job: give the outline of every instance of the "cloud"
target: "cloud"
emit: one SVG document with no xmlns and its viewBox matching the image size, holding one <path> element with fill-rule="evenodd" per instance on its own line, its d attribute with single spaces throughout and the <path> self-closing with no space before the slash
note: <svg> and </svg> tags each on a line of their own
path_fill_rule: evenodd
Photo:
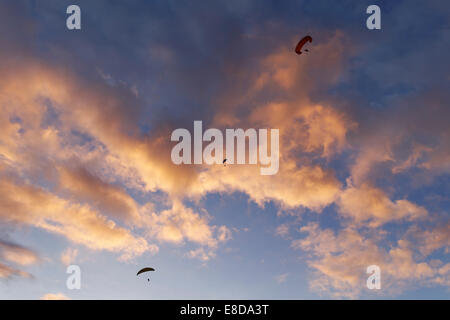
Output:
<svg viewBox="0 0 450 320">
<path fill-rule="evenodd" d="M 341 193 L 337 202 L 339 212 L 344 216 L 351 217 L 355 222 L 360 223 L 366 222 L 368 226 L 376 227 L 389 221 L 400 220 L 400 219 L 413 220 L 426 217 L 428 213 L 426 209 L 416 205 L 405 199 L 393 201 L 390 200 L 383 191 L 368 184 L 364 184 L 358 187 L 350 187 L 346 189 Z"/>
<path fill-rule="evenodd" d="M 0 219 L 7 222 L 24 224 L 37 227 L 62 236 L 75 243 L 84 245 L 93 250 L 106 250 L 121 253 L 121 259 L 129 259 L 147 252 L 157 252 L 157 247 L 148 243 L 144 238 L 134 235 L 129 231 L 116 225 L 113 221 L 108 219 L 87 205 L 82 205 L 65 200 L 40 188 L 5 177 L 0 182 Z"/>
<path fill-rule="evenodd" d="M 218 234 L 217 238 L 219 242 L 226 242 L 232 239 L 232 231 L 228 228 L 225 226 L 220 226 L 218 229 Z"/>
<path fill-rule="evenodd" d="M 181 188 L 187 188 L 183 183 L 183 170 L 173 170 L 169 157 L 162 159 L 160 148 L 161 136 L 152 141 L 122 131 L 133 130 L 132 118 L 125 104 L 125 97 L 105 87 L 99 86 L 97 91 L 89 89 L 72 77 L 51 68 L 43 68 L 32 63 L 20 70 L 31 77 L 20 85 L 15 78 L 2 88 L 3 96 L 14 102 L 0 101 L 4 123 L 3 152 L 5 178 L 0 185 L 0 189 L 16 190 L 16 196 L 4 192 L 0 202 L 4 209 L 0 215 L 3 220 L 12 223 L 23 223 L 65 236 L 68 240 L 95 250 L 105 250 L 121 253 L 120 258 L 127 260 L 147 252 L 157 253 L 159 247 L 118 224 L 119 220 L 134 228 L 147 228 L 141 232 L 162 241 L 180 243 L 185 240 L 216 247 L 217 241 L 213 236 L 212 227 L 201 217 L 182 205 L 175 197 L 171 209 L 148 213 L 148 209 L 153 207 L 151 203 L 139 205 L 120 184 L 137 191 L 145 192 L 163 190 L 176 195 Z M 58 188 L 41 188 L 34 179 L 41 171 L 46 173 L 44 179 Z M 80 90 L 84 92 L 79 98 L 79 104 L 72 101 L 73 94 Z M 110 111 L 108 115 L 103 114 L 104 101 L 108 101 Z M 222 226 L 218 235 L 222 241 L 228 237 Z M 22 181 L 21 175 L 32 177 L 26 182 Z M 45 142 L 48 147 L 44 150 L 39 146 Z M 16 117 L 18 122 L 10 121 L 11 117 Z M 113 95 L 107 97 L 105 90 Z M 149 214 L 144 220 L 143 214 Z"/>
<path fill-rule="evenodd" d="M 63 168 L 59 168 L 58 172 L 60 176 L 59 183 L 61 188 L 68 191 L 77 201 L 85 201 L 98 208 L 101 212 L 124 221 L 131 221 L 135 224 L 139 224 L 140 215 L 138 206 L 132 197 L 127 194 L 122 188 L 105 182 L 100 178 L 91 173 L 85 168 L 80 167 L 75 169 Z"/>
<path fill-rule="evenodd" d="M 68 265 L 73 264 L 78 255 L 78 249 L 68 248 L 61 254 L 61 255 L 60 259 L 63 264 L 67 266 Z"/>
<path fill-rule="evenodd" d="M 0 263 L 0 278 L 10 278 L 13 276 L 18 276 L 26 278 L 30 278 L 33 276 L 32 275 L 28 273 L 6 265 Z"/>
<path fill-rule="evenodd" d="M 286 237 L 289 236 L 289 225 L 287 224 L 282 224 L 277 227 L 275 233 L 280 236 L 282 237 Z"/>
<path fill-rule="evenodd" d="M 217 239 L 214 233 L 214 228 L 208 224 L 208 216 L 199 214 L 195 212 L 190 208 L 184 206 L 181 201 L 174 201 L 171 208 L 158 213 L 156 212 L 147 213 L 145 217 L 145 223 L 148 229 L 149 235 L 163 242 L 169 242 L 177 244 L 181 244 L 186 240 L 215 249 L 219 242 L 223 242 L 230 239 L 231 232 L 224 226 L 220 226 L 218 229 Z"/>
<path fill-rule="evenodd" d="M 389 107 L 381 110 L 367 110 L 368 114 L 358 120 L 358 135 L 352 135 L 349 141 L 353 146 L 356 155 L 353 163 L 350 168 L 351 172 L 350 180 L 355 186 L 381 177 L 385 178 L 393 175 L 402 175 L 415 181 L 418 186 L 432 182 L 435 177 L 449 173 L 448 158 L 450 154 L 449 144 L 450 136 L 448 127 L 442 119 L 448 117 L 450 114 L 448 109 L 443 101 L 447 101 L 450 97 L 441 84 L 436 84 L 433 89 L 396 98 L 389 102 Z"/>
<path fill-rule="evenodd" d="M 39 166 L 49 166 L 50 160 L 58 163 L 61 187 L 66 189 L 79 199 L 94 202 L 102 210 L 116 217 L 125 218 L 135 218 L 137 209 L 133 201 L 115 185 L 107 184 L 104 176 L 106 172 L 118 182 L 147 191 L 161 190 L 177 197 L 200 197 L 208 193 L 235 191 L 245 192 L 258 204 L 273 200 L 289 207 L 304 206 L 318 211 L 333 202 L 340 185 L 331 171 L 316 165 L 297 166 L 294 151 L 300 149 L 305 152 L 316 152 L 320 155 L 329 157 L 346 146 L 345 138 L 347 131 L 354 125 L 343 114 L 328 106 L 311 104 L 306 97 L 294 97 L 280 104 L 263 105 L 256 107 L 249 117 L 232 125 L 251 126 L 255 125 L 282 126 L 286 133 L 282 138 L 284 147 L 281 153 L 284 162 L 279 174 L 272 178 L 255 177 L 255 168 L 242 166 L 238 169 L 221 172 L 222 181 L 217 181 L 217 168 L 205 167 L 198 170 L 190 166 L 175 166 L 169 161 L 171 144 L 167 137 L 171 132 L 165 128 L 157 128 L 148 136 L 142 137 L 135 125 L 142 111 L 142 104 L 130 90 L 120 87 L 113 87 L 87 79 L 79 79 L 76 75 L 45 64 L 39 64 L 31 59 L 19 67 L 5 74 L 2 89 L 3 96 L 8 97 L 8 101 L 3 101 L 5 129 L 5 149 L 3 153 L 10 164 L 24 170 Z M 312 64 L 322 64 L 326 58 L 325 68 L 336 69 L 342 53 L 342 34 L 338 34 L 327 42 Z M 288 49 L 284 48 L 273 57 L 261 59 L 261 68 L 271 69 L 270 81 L 278 81 L 277 70 L 285 68 L 277 54 L 287 57 Z M 308 75 L 314 69 L 298 59 L 286 59 L 298 68 L 292 76 L 296 83 L 301 82 L 304 76 L 303 67 Z M 77 162 L 89 163 L 90 168 L 83 167 L 67 168 L 67 163 Z M 275 107 L 280 116 L 272 120 L 270 109 Z M 44 140 L 49 147 L 44 154 L 39 146 Z M 263 96 L 266 90 L 262 87 L 253 94 Z M 8 120 L 13 116 L 21 121 L 12 123 Z M 252 74 L 259 78 L 260 69 Z M 26 150 L 25 158 L 19 150 Z M 259 181 L 243 178 L 251 176 Z M 302 92 L 306 93 L 312 89 L 308 87 Z M 219 111 L 216 119 L 221 119 Z M 281 90 L 290 89 L 282 86 Z M 296 147 L 296 141 L 301 143 Z"/>
<path fill-rule="evenodd" d="M 282 273 L 284 274 L 277 275 L 275 278 L 277 283 L 280 284 L 286 282 L 287 279 L 289 275 L 289 273 Z"/>
<path fill-rule="evenodd" d="M 40 300 L 71 300 L 67 296 L 62 293 L 48 293 L 41 297 Z"/>
<path fill-rule="evenodd" d="M 407 288 L 419 284 L 423 285 L 429 283 L 446 283 L 450 274 L 441 261 L 426 261 L 424 256 L 418 257 L 415 244 L 402 239 L 391 245 L 386 244 L 385 240 L 388 235 L 384 232 L 359 230 L 355 227 L 349 226 L 338 232 L 334 232 L 330 229 L 322 229 L 315 223 L 311 223 L 301 228 L 301 233 L 306 233 L 306 237 L 292 241 L 292 248 L 309 253 L 308 264 L 313 272 L 310 282 L 311 289 L 322 294 L 330 295 L 336 298 L 356 298 L 369 293 L 366 287 L 366 281 L 368 277 L 366 273 L 366 268 L 371 265 L 376 265 L 380 267 L 382 276 L 382 289 L 379 293 L 385 295 L 393 295 L 398 294 Z"/>
<path fill-rule="evenodd" d="M 0 239 L 0 255 L 3 259 L 8 261 L 17 265 L 26 266 L 34 264 L 38 262 L 39 258 L 37 254 L 33 251 L 13 243 L 2 241 Z"/>
<path fill-rule="evenodd" d="M 412 149 L 412 151 L 408 158 L 393 167 L 392 170 L 393 173 L 396 174 L 418 165 L 420 160 L 426 153 L 434 151 L 432 149 L 432 148 L 419 144 L 415 144 Z M 422 166 L 427 166 L 426 164 L 422 164 Z"/>
<path fill-rule="evenodd" d="M 196 248 L 198 249 L 190 250 L 187 255 L 190 258 L 195 258 L 205 262 L 210 260 L 211 258 L 215 257 L 215 255 L 214 251 L 209 250 L 209 251 L 204 248 Z"/>
<path fill-rule="evenodd" d="M 22 267 L 30 266 L 39 262 L 40 260 L 39 256 L 33 251 L 29 249 L 24 247 L 4 240 L 0 240 L 0 278 L 10 278 L 13 276 L 17 276 L 31 279 L 32 275 L 28 273 L 6 264 L 4 263 L 13 264 Z"/>
<path fill-rule="evenodd" d="M 192 192 L 195 194 L 204 194 L 212 192 L 219 192 L 227 194 L 237 191 L 245 193 L 254 201 L 261 206 L 266 202 L 273 201 L 284 207 L 291 208 L 302 206 L 319 211 L 326 206 L 332 203 L 338 194 L 340 187 L 340 183 L 334 176 L 331 170 L 324 169 L 319 166 L 306 166 L 298 167 L 293 160 L 283 160 L 283 165 L 277 174 L 272 176 L 260 176 L 258 167 L 248 165 L 234 166 L 230 166 L 222 168 L 211 168 L 210 170 L 200 173 L 198 179 L 198 184 L 192 186 Z"/>
<path fill-rule="evenodd" d="M 424 230 L 417 226 L 414 226 L 409 229 L 409 235 L 417 242 L 419 251 L 425 256 L 429 255 L 435 251 L 439 249 L 444 248 L 446 254 L 450 253 L 450 222 L 444 222 L 437 226 L 428 230 Z"/>
</svg>

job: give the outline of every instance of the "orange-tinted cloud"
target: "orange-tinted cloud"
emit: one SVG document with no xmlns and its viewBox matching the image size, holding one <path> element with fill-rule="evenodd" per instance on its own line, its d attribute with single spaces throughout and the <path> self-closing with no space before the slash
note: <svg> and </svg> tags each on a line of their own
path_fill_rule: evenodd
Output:
<svg viewBox="0 0 450 320">
<path fill-rule="evenodd" d="M 105 214 L 119 219 L 125 221 L 132 221 L 138 225 L 140 219 L 138 206 L 135 202 L 132 197 L 127 194 L 124 190 L 117 186 L 107 183 L 100 178 L 92 174 L 84 168 L 79 167 L 74 169 L 66 168 L 59 168 L 59 183 L 61 188 L 68 191 L 77 201 L 86 201 Z"/>
<path fill-rule="evenodd" d="M 414 251 L 414 245 L 406 240 L 400 240 L 386 249 L 381 244 L 387 234 L 377 229 L 378 234 L 363 232 L 351 226 L 336 233 L 329 229 L 322 229 L 316 224 L 312 223 L 304 227 L 300 231 L 306 233 L 306 237 L 292 241 L 292 247 L 312 254 L 307 261 L 313 272 L 310 284 L 312 289 L 318 292 L 338 298 L 357 298 L 363 293 L 370 293 L 366 286 L 366 281 L 369 275 L 365 273 L 369 265 L 378 265 L 381 270 L 381 290 L 375 293 L 384 295 L 397 294 L 409 286 L 419 283 L 447 283 L 450 278 L 450 273 L 447 266 L 440 261 L 430 262 L 423 261 L 425 257 L 418 258 Z"/>
<path fill-rule="evenodd" d="M 61 254 L 60 260 L 64 265 L 68 265 L 73 264 L 78 255 L 78 249 L 68 248 Z"/>
<path fill-rule="evenodd" d="M 26 272 L 9 265 L 12 264 L 18 266 L 23 267 L 35 264 L 40 261 L 39 255 L 33 251 L 29 249 L 13 243 L 6 241 L 0 240 L 0 278 L 9 278 L 13 276 L 16 276 L 28 278 L 32 277 L 32 275 Z"/>
<path fill-rule="evenodd" d="M 12 179 L 4 178 L 0 182 L 0 219 L 7 222 L 27 224 L 54 233 L 61 235 L 74 242 L 95 250 L 106 250 L 121 253 L 121 259 L 127 259 L 138 256 L 147 251 L 154 252 L 158 250 L 157 246 L 148 243 L 143 237 L 135 236 L 128 230 L 118 226 L 113 221 L 108 219 L 87 205 L 82 205 L 68 201 L 37 187 L 24 183 L 20 184 Z"/>
<path fill-rule="evenodd" d="M 21 277 L 28 278 L 32 277 L 31 274 L 25 272 L 9 266 L 0 263 L 0 278 L 10 278 L 13 276 L 17 276 Z"/>
<path fill-rule="evenodd" d="M 62 293 L 48 293 L 41 297 L 40 300 L 71 300 L 67 296 Z"/>
<path fill-rule="evenodd" d="M 403 219 L 410 220 L 414 220 L 420 218 L 424 218 L 427 214 L 427 209 L 416 205 L 405 199 L 397 200 L 392 202 L 382 190 L 365 183 L 358 187 L 350 186 L 341 193 L 337 202 L 339 212 L 344 216 L 351 217 L 356 223 L 365 223 L 370 226 L 377 227 L 389 221 L 399 220 Z"/>
<path fill-rule="evenodd" d="M 34 264 L 39 261 L 39 257 L 35 252 L 31 250 L 15 244 L 3 241 L 0 241 L 0 255 L 3 259 L 8 261 L 17 265 L 25 266 Z"/>
</svg>

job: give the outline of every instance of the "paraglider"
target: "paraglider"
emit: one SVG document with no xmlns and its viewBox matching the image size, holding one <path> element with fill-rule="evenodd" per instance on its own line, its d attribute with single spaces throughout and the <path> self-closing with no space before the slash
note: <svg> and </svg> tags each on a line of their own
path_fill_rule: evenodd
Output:
<svg viewBox="0 0 450 320">
<path fill-rule="evenodd" d="M 312 42 L 312 37 L 308 35 L 308 36 L 303 37 L 298 43 L 295 49 L 295 52 L 300 55 L 302 53 L 302 49 L 304 45 L 308 42 Z M 304 50 L 307 52 L 309 52 L 309 50 L 307 49 Z"/>
<path fill-rule="evenodd" d="M 142 269 L 138 271 L 139 272 L 135 275 L 137 276 L 141 274 L 142 273 L 148 272 L 151 271 L 155 271 L 155 269 L 150 267 L 146 267 Z M 148 280 L 149 282 L 149 279 Z"/>
</svg>

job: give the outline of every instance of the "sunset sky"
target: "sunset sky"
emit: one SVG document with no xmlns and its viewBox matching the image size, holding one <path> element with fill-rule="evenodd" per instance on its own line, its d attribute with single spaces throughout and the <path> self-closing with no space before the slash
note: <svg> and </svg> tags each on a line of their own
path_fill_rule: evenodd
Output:
<svg viewBox="0 0 450 320">
<path fill-rule="evenodd" d="M 304 1 L 298 0 L 150 1 L 0 0 L 0 299 L 393 299 L 450 299 L 450 105 L 450 3 L 446 1 Z M 171 132 L 179 127 L 193 131 L 194 120 L 201 120 L 206 128 L 277 128 L 280 133 L 279 173 L 266 176 L 260 174 L 260 165 L 173 165 Z M 73 3 L 81 7 L 81 30 L 66 29 L 66 8 Z M 373 3 L 381 7 L 381 30 L 366 29 L 366 8 Z M 66 289 L 66 266 L 74 264 L 81 267 L 81 290 Z M 381 270 L 381 290 L 368 290 L 366 267 L 377 264 Z M 295 55 L 294 47 L 305 34 L 313 36 L 307 54 Z M 136 272 L 147 265 L 157 269 L 149 276 L 136 277 Z"/>
</svg>

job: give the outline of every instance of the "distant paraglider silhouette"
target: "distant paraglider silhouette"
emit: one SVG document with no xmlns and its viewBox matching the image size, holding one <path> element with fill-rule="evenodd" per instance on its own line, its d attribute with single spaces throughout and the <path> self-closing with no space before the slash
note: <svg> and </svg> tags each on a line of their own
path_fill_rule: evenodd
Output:
<svg viewBox="0 0 450 320">
<path fill-rule="evenodd" d="M 308 35 L 308 36 L 303 37 L 298 43 L 295 49 L 295 52 L 300 55 L 302 53 L 302 49 L 304 45 L 308 42 L 312 42 L 312 37 Z M 308 48 L 303 51 L 309 52 Z"/>
<path fill-rule="evenodd" d="M 148 272 L 151 271 L 155 271 L 155 269 L 150 267 L 146 267 L 142 269 L 138 271 L 139 272 L 135 275 L 137 276 L 141 274 L 142 273 Z M 150 281 L 149 279 L 148 277 L 148 281 Z"/>
</svg>

